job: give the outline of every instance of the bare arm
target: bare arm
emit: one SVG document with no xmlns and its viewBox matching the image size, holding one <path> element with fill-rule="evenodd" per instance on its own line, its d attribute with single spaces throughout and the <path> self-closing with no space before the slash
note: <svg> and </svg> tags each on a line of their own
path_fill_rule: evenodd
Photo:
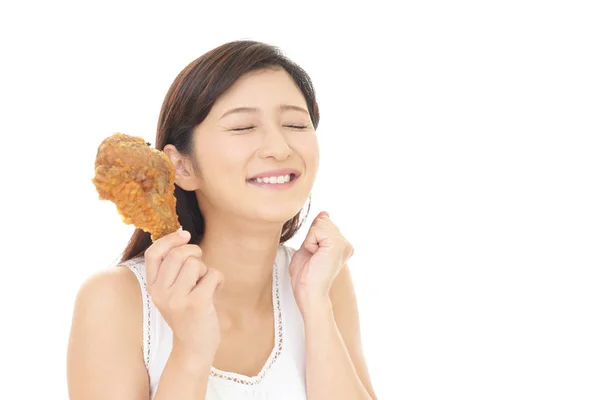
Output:
<svg viewBox="0 0 600 400">
<path fill-rule="evenodd" d="M 143 347 L 142 299 L 138 281 L 129 269 L 118 267 L 98 274 L 88 279 L 82 286 L 76 298 L 68 350 L 67 375 L 70 400 L 145 400 L 149 399 L 149 384 L 148 375 L 144 364 Z M 190 354 L 181 351 L 175 345 L 160 379 L 155 400 L 176 399 L 201 399 L 205 397 L 208 373 L 211 368 L 190 360 Z"/>
<path fill-rule="evenodd" d="M 338 275 L 332 286 L 329 298 L 323 299 L 315 299 L 305 317 L 307 369 L 306 373 L 308 400 L 376 400 L 375 394 L 371 383 L 361 345 L 358 313 L 355 294 L 348 266 L 344 266 Z"/>
<path fill-rule="evenodd" d="M 82 286 L 76 298 L 67 355 L 67 373 L 69 396 L 72 400 L 112 399 L 117 400 L 147 400 L 149 396 L 149 388 L 148 377 L 143 360 L 142 339 L 142 300 L 138 282 L 132 272 L 124 268 L 115 268 L 90 277 Z"/>
<path fill-rule="evenodd" d="M 154 400 L 169 400 L 173 399 L 184 400 L 196 400 L 205 398 L 207 389 L 208 377 L 210 371 L 211 363 L 201 363 L 197 362 L 197 357 L 193 359 L 189 353 L 185 351 L 180 347 L 174 346 L 160 379 L 156 395 Z"/>
</svg>

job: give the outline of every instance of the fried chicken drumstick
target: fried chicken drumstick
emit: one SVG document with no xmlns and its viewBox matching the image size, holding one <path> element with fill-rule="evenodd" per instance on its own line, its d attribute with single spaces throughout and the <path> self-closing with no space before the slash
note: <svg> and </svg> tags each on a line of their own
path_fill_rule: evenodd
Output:
<svg viewBox="0 0 600 400">
<path fill-rule="evenodd" d="M 174 186 L 175 170 L 166 154 L 156 149 L 151 148 L 141 137 L 134 137 L 120 133 L 115 133 L 100 144 L 95 162 L 95 175 L 92 180 L 99 194 L 100 199 L 112 201 L 117 207 L 119 213 L 126 224 L 132 224 L 138 228 L 150 233 L 153 241 L 165 235 L 177 231 L 180 227 L 176 212 L 176 200 L 174 194 Z"/>
</svg>

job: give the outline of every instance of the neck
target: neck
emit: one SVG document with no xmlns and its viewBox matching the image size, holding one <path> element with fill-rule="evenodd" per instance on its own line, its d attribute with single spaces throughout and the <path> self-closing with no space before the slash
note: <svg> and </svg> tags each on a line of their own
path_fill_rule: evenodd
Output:
<svg viewBox="0 0 600 400">
<path fill-rule="evenodd" d="M 273 264 L 277 253 L 282 228 L 280 224 L 259 227 L 254 223 L 249 225 L 255 227 L 249 231 L 247 222 L 228 220 L 221 215 L 212 217 L 208 214 L 205 218 L 205 234 L 199 244 L 203 252 L 203 261 L 210 268 L 215 268 L 224 275 L 224 285 L 215 297 L 215 305 L 217 312 L 225 314 L 235 319 L 271 308 Z"/>
</svg>

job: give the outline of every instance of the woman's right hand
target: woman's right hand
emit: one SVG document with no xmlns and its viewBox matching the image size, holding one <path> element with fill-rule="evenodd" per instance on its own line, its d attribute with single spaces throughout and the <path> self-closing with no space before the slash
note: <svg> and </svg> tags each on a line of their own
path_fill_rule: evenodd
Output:
<svg viewBox="0 0 600 400">
<path fill-rule="evenodd" d="M 146 278 L 148 291 L 154 303 L 173 332 L 173 347 L 201 362 L 212 363 L 220 342 L 220 330 L 218 317 L 214 305 L 214 295 L 223 283 L 223 277 L 221 273 L 205 265 L 201 259 L 202 253 L 200 247 L 194 244 L 187 244 L 190 239 L 190 233 L 186 231 L 178 231 L 165 236 L 155 241 L 145 252 Z"/>
</svg>

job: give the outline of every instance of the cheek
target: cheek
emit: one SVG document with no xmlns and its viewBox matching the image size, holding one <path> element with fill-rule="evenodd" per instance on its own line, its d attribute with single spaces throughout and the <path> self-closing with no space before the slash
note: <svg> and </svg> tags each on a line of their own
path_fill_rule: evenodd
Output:
<svg viewBox="0 0 600 400">
<path fill-rule="evenodd" d="M 198 162 L 203 180 L 200 184 L 200 189 L 205 197 L 209 199 L 213 204 L 217 204 L 221 207 L 230 207 L 232 199 L 239 197 L 239 189 L 245 177 L 244 172 L 244 163 L 241 159 L 242 155 L 238 148 L 225 145 L 226 144 L 222 142 L 217 143 L 213 142 L 198 152 Z"/>
<path fill-rule="evenodd" d="M 258 144 L 256 140 L 250 136 L 234 136 L 223 142 L 222 146 L 219 150 L 220 155 L 226 159 L 222 162 L 227 164 L 228 168 L 234 169 L 237 171 L 243 171 L 249 161 L 256 152 Z"/>
<path fill-rule="evenodd" d="M 296 141 L 295 146 L 296 150 L 302 158 L 306 164 L 306 169 L 315 174 L 319 164 L 320 155 L 318 143 L 316 135 L 313 134 L 300 138 Z"/>
<path fill-rule="evenodd" d="M 246 143 L 242 143 L 244 140 L 234 140 L 240 138 L 232 137 L 229 137 L 217 140 L 213 140 L 209 143 L 203 143 L 202 147 L 198 146 L 198 160 L 203 169 L 209 176 L 220 177 L 243 174 L 248 158 L 252 156 L 252 148 Z"/>
</svg>

